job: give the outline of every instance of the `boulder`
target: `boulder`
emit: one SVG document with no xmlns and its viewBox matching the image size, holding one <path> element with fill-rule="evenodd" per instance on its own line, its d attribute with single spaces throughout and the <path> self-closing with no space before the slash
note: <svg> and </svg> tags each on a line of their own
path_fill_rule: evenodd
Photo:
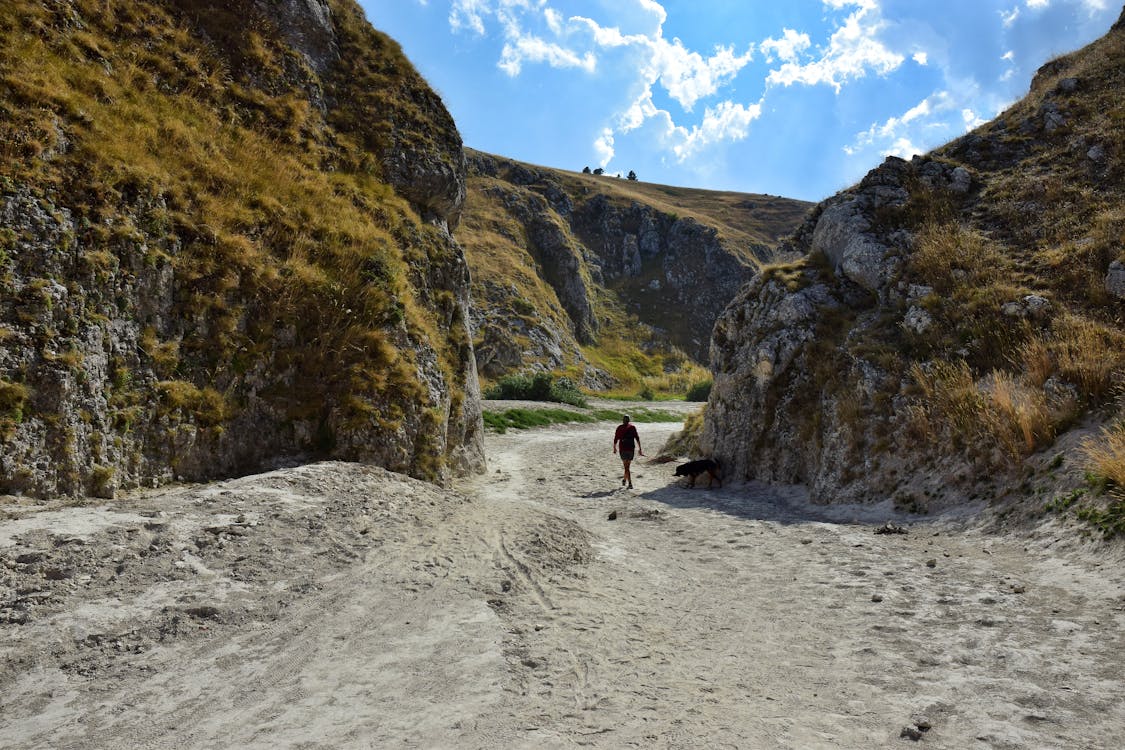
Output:
<svg viewBox="0 0 1125 750">
<path fill-rule="evenodd" d="M 1105 288 L 1108 294 L 1117 299 L 1125 299 L 1125 263 L 1119 260 L 1114 260 L 1109 267 L 1105 279 Z"/>
</svg>

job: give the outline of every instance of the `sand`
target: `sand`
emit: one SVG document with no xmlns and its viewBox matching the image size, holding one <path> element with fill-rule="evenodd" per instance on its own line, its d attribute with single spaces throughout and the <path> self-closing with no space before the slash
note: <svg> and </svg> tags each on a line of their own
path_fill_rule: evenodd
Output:
<svg viewBox="0 0 1125 750">
<path fill-rule="evenodd" d="M 672 478 L 673 464 L 635 463 L 635 490 L 621 489 L 609 423 L 512 432 L 488 438 L 489 472 L 446 491 L 376 469 L 340 463 L 313 464 L 220 483 L 148 492 L 97 505 L 0 505 L 0 748 L 872 748 L 1118 748 L 1125 743 L 1125 576 L 1114 549 L 1083 548 L 1049 526 L 1003 533 L 963 516 L 928 519 L 896 515 L 889 506 L 824 508 L 809 505 L 801 488 L 748 485 L 686 489 Z M 672 426 L 639 425 L 646 452 L 654 455 Z M 875 534 L 888 519 L 909 533 Z"/>
</svg>

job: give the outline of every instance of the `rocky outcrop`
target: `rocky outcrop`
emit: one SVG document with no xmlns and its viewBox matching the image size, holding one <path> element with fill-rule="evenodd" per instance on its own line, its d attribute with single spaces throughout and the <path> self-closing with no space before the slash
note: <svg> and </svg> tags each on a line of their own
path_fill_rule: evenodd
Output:
<svg viewBox="0 0 1125 750">
<path fill-rule="evenodd" d="M 1125 371 L 1125 332 L 1120 325 L 1121 273 L 1118 207 L 1123 199 L 1120 139 L 1109 112 L 1121 95 L 1119 28 L 1090 48 L 1049 63 L 1036 77 L 1031 95 L 993 122 L 925 157 L 889 158 L 856 185 L 819 204 L 782 249 L 803 259 L 765 271 L 740 291 L 716 322 L 710 351 L 714 383 L 700 442 L 703 453 L 719 459 L 733 478 L 807 483 L 814 497 L 825 502 L 894 500 L 900 508 L 924 511 L 997 490 L 1033 454 L 1102 404 Z"/>
<path fill-rule="evenodd" d="M 469 267 L 448 228 L 456 225 L 466 188 L 460 138 L 448 113 L 391 41 L 369 28 L 359 7 L 346 0 L 224 3 L 205 14 L 198 3 L 179 0 L 168 5 L 131 2 L 130 12 L 85 18 L 78 6 L 51 10 L 86 34 L 103 77 L 153 66 L 135 122 L 149 111 L 180 111 L 184 122 L 163 123 L 165 137 L 146 143 L 99 120 L 114 113 L 93 103 L 81 112 L 60 107 L 53 115 L 57 136 L 41 143 L 17 130 L 35 123 L 22 113 L 23 93 L 4 91 L 5 141 L 27 143 L 25 157 L 0 164 L 0 493 L 111 495 L 120 488 L 242 474 L 280 462 L 318 456 L 363 461 L 440 482 L 484 467 L 480 395 L 472 346 Z M 45 54 L 80 80 L 87 63 L 73 58 L 61 25 L 38 27 L 45 38 Z M 229 91 L 195 86 L 196 71 L 160 67 L 172 58 L 230 72 Z M 261 38 L 253 56 L 244 46 L 250 25 Z M 191 162 L 180 153 L 208 153 L 213 161 Z M 380 75 L 353 76 L 362 65 L 377 67 Z M 386 199 L 392 189 L 411 204 Z"/>
<path fill-rule="evenodd" d="M 1120 300 L 1125 300 L 1125 264 L 1118 260 L 1114 260 L 1109 267 L 1105 279 L 1105 288 L 1107 293 L 1113 297 Z"/>
<path fill-rule="evenodd" d="M 711 329 L 718 314 L 743 284 L 753 276 L 757 268 L 747 254 L 737 252 L 720 241 L 716 228 L 704 225 L 692 218 L 672 215 L 635 201 L 623 205 L 597 193 L 573 209 L 570 221 L 574 233 L 582 238 L 591 258 L 591 276 L 600 283 L 622 291 L 626 299 L 637 305 L 641 319 L 653 326 L 669 331 L 674 344 L 699 360 L 705 359 Z"/>
<path fill-rule="evenodd" d="M 604 301 L 613 299 L 651 333 L 640 345 L 673 347 L 701 361 L 706 357 L 711 330 L 720 310 L 754 274 L 761 259 L 772 257 L 772 245 L 725 236 L 720 227 L 621 195 L 614 178 L 583 178 L 469 151 L 470 189 L 477 194 L 470 201 L 470 225 L 458 233 L 472 257 L 479 239 L 482 255 L 492 252 L 498 234 L 509 246 L 515 264 L 525 257 L 551 292 L 548 299 L 528 294 L 526 287 L 511 284 L 486 263 L 475 273 L 478 359 L 483 371 L 492 378 L 532 365 L 554 370 L 570 364 L 585 365 L 579 346 L 596 343 L 608 317 Z M 765 220 L 771 236 L 789 231 L 804 208 L 800 202 L 777 199 L 784 216 L 776 225 Z M 591 387 L 606 383 L 605 374 L 587 369 L 583 383 Z M 754 203 L 744 196 L 746 224 L 754 224 Z M 566 314 L 561 323 L 551 310 L 556 304 Z"/>
<path fill-rule="evenodd" d="M 539 265 L 544 279 L 554 291 L 572 323 L 574 336 L 582 344 L 594 342 L 598 328 L 598 322 L 593 311 L 593 291 L 589 277 L 590 270 L 583 254 L 584 249 L 575 239 L 565 224 L 543 196 L 527 191 L 512 191 L 490 186 L 485 192 L 503 205 L 505 210 L 524 228 L 527 250 Z"/>
</svg>

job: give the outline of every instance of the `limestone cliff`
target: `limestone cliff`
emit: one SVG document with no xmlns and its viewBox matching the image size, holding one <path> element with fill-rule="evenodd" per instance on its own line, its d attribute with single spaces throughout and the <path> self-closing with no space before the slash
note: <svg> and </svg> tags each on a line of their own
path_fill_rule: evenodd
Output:
<svg viewBox="0 0 1125 750">
<path fill-rule="evenodd" d="M 809 204 L 780 198 L 664 187 L 611 177 L 570 173 L 525 164 L 477 152 L 469 152 L 469 193 L 465 221 L 458 233 L 473 268 L 478 362 L 484 374 L 493 377 L 531 367 L 560 370 L 570 367 L 585 385 L 596 388 L 612 384 L 614 375 L 599 368 L 598 347 L 611 340 L 638 350 L 681 352 L 702 362 L 716 316 L 765 259 L 771 259 L 778 238 L 792 230 Z"/>
<path fill-rule="evenodd" d="M 452 238 L 465 194 L 465 161 L 453 119 L 392 41 L 371 28 L 353 0 L 129 1 L 62 0 L 48 4 L 19 1 L 6 4 L 0 30 L 0 493 L 109 493 L 126 486 L 239 474 L 294 455 L 362 460 L 434 480 L 483 467 L 479 395 L 469 328 L 469 274 L 460 248 Z"/>
<path fill-rule="evenodd" d="M 994 120 L 931 154 L 908 161 L 890 157 L 855 186 L 817 205 L 787 246 L 803 260 L 761 274 L 739 293 L 717 322 L 710 352 L 715 383 L 701 440 L 704 451 L 721 459 L 735 478 L 807 483 L 822 501 L 895 499 L 903 508 L 924 509 L 991 493 L 1038 453 L 1077 441 L 1054 442 L 1082 420 L 1105 418 L 1125 369 L 1125 334 L 1119 273 L 1125 254 L 1125 128 L 1125 32 L 1120 21 L 1106 37 L 1087 48 L 1047 64 L 1035 78 L 1030 95 Z"/>
</svg>

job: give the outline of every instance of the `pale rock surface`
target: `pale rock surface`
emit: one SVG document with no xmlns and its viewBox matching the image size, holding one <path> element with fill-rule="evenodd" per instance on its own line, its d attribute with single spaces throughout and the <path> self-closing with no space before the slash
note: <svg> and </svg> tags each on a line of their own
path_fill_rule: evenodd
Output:
<svg viewBox="0 0 1125 750">
<path fill-rule="evenodd" d="M 1105 279 L 1105 286 L 1107 293 L 1118 299 L 1125 299 L 1125 264 L 1118 260 L 1112 262 L 1109 267 Z"/>
</svg>

